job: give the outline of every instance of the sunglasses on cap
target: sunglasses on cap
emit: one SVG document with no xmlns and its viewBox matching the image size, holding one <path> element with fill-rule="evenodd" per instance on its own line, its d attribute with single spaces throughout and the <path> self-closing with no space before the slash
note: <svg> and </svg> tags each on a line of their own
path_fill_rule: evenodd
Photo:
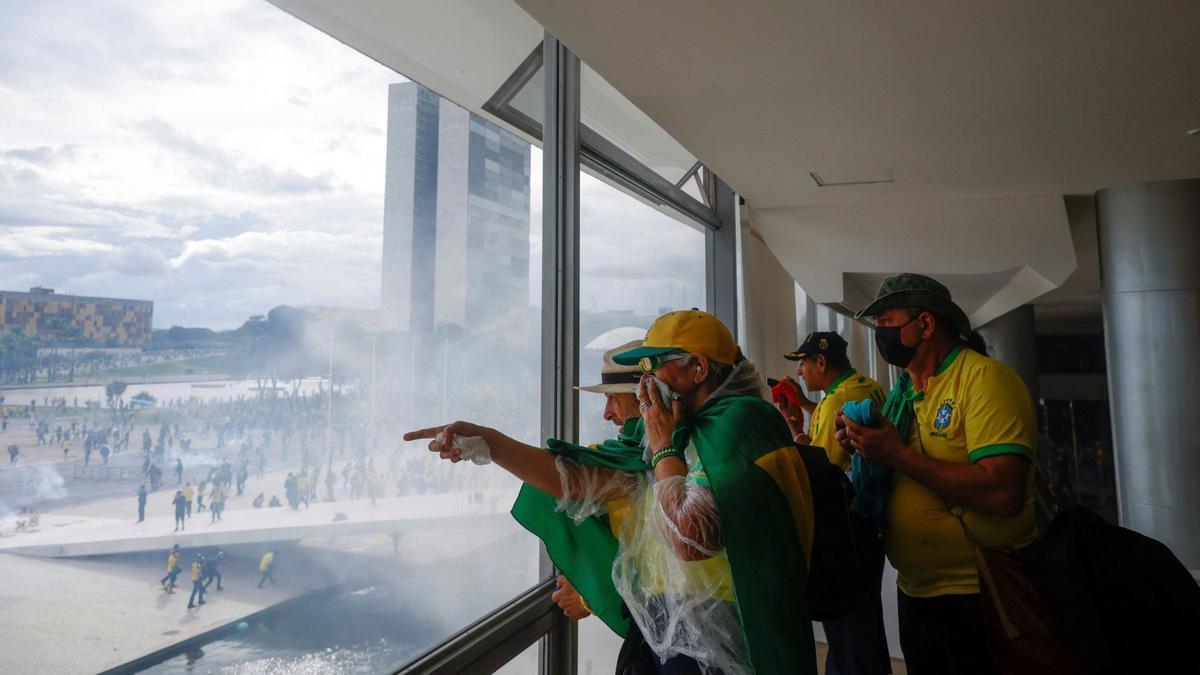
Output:
<svg viewBox="0 0 1200 675">
<path fill-rule="evenodd" d="M 681 352 L 666 354 L 656 356 L 644 357 L 639 360 L 639 366 L 642 372 L 652 372 L 660 368 L 668 362 L 687 358 L 689 354 Z"/>
</svg>

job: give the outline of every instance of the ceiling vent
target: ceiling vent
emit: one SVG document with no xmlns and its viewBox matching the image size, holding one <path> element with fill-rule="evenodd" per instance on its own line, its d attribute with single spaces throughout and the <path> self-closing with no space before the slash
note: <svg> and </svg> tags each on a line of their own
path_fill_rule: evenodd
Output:
<svg viewBox="0 0 1200 675">
<path fill-rule="evenodd" d="M 891 169 L 870 169 L 868 170 L 853 170 L 810 172 L 810 176 L 819 187 L 825 187 L 895 183 Z"/>
</svg>

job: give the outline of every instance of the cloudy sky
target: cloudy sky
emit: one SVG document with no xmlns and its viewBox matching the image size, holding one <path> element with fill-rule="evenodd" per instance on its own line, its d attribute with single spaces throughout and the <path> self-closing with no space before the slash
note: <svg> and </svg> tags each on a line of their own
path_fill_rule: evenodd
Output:
<svg viewBox="0 0 1200 675">
<path fill-rule="evenodd" d="M 232 327 L 279 304 L 378 307 L 388 84 L 405 78 L 259 0 L 158 1 L 68 0 L 49 2 L 0 1 L 0 290 L 22 290 L 38 284 L 69 293 L 155 300 L 155 328 L 173 325 Z M 635 308 L 640 311 L 703 302 L 701 235 L 586 176 L 583 181 L 585 309 Z M 540 210 L 540 163 L 534 152 L 534 223 Z M 539 264 L 534 256 L 530 293 L 535 302 L 540 293 Z M 534 226 L 530 253 L 541 254 Z"/>
</svg>

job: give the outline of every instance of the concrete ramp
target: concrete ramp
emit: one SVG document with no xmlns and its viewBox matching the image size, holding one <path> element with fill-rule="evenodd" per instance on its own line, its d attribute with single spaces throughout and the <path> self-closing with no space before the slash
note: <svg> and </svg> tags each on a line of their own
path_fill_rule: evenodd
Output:
<svg viewBox="0 0 1200 675">
<path fill-rule="evenodd" d="M 186 548 L 264 543 L 312 538 L 384 533 L 476 527 L 499 521 L 511 521 L 509 511 L 517 490 L 497 490 L 408 496 L 379 499 L 373 507 L 369 500 L 320 503 L 294 511 L 287 507 L 227 510 L 220 521 L 212 523 L 208 512 L 192 514 L 185 531 L 175 532 L 173 517 L 150 517 L 140 524 L 137 520 L 58 514 L 43 514 L 36 530 L 3 535 L 0 539 L 0 552 L 42 557 L 63 558 L 166 550 L 176 544 Z"/>
</svg>

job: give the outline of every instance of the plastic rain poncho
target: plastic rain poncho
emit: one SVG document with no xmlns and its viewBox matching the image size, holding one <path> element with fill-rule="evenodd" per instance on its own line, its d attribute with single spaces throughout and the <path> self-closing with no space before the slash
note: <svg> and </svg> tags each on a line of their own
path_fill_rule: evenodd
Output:
<svg viewBox="0 0 1200 675">
<path fill-rule="evenodd" d="M 513 515 L 546 541 L 552 557 L 600 617 L 620 634 L 623 627 L 612 617 L 615 591 L 655 653 L 664 659 L 680 653 L 696 659 L 706 670 L 718 669 L 730 675 L 755 672 L 807 672 L 814 663 L 803 590 L 796 591 L 794 579 L 803 579 L 811 536 L 811 501 L 804 507 L 803 498 L 784 494 L 784 489 L 806 481 L 806 475 L 791 475 L 789 487 L 771 474 L 797 470 L 782 458 L 792 446 L 783 417 L 761 398 L 765 390 L 752 364 L 743 361 L 690 419 L 678 426 L 672 440 L 684 451 L 689 474 L 656 481 L 644 457 L 634 457 L 634 434 L 623 434 L 620 444 L 606 443 L 599 462 L 587 448 L 552 442 L 565 496 L 555 505 L 575 526 L 545 528 L 550 519 L 531 518 L 519 499 Z M 614 538 L 615 549 L 592 556 L 611 561 L 611 579 L 600 579 L 599 565 L 542 535 L 551 529 L 574 539 L 573 544 Z M 755 566 L 785 578 L 773 583 L 783 603 L 761 590 L 773 584 L 767 578 L 751 584 Z M 798 649 L 770 645 L 782 637 L 771 633 L 781 628 L 793 634 L 782 636 L 800 645 Z M 732 535 L 738 565 L 731 566 L 726 534 Z M 729 533 L 721 514 L 728 512 L 740 526 Z M 748 622 L 742 621 L 747 604 L 754 608 Z M 741 594 L 734 592 L 738 578 L 743 579 Z M 767 468 L 751 466 L 767 457 Z M 783 530 L 781 538 L 772 534 L 772 528 Z"/>
</svg>

